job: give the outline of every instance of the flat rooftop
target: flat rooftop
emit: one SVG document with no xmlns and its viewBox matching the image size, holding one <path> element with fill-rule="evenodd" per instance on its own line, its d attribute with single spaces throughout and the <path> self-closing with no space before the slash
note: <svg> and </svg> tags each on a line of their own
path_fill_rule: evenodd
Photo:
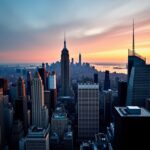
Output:
<svg viewBox="0 0 150 150">
<path fill-rule="evenodd" d="M 150 117 L 150 112 L 144 108 L 136 106 L 129 106 L 125 107 L 115 107 L 115 109 L 121 117 Z M 140 113 L 136 113 L 136 112 L 134 114 L 134 110 L 135 111 L 139 110 L 140 108 Z M 131 113 L 127 110 L 130 109 L 131 109 Z"/>
<path fill-rule="evenodd" d="M 95 84 L 91 83 L 93 84 L 89 83 L 85 83 L 87 84 L 78 84 L 78 89 L 99 89 L 99 84 Z"/>
</svg>

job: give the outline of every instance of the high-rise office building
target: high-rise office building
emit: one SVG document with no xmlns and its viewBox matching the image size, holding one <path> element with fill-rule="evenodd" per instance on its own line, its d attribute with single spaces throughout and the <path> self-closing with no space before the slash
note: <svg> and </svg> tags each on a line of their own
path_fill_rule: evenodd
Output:
<svg viewBox="0 0 150 150">
<path fill-rule="evenodd" d="M 114 114 L 115 116 L 114 121 L 115 119 L 114 130 L 114 144 L 113 148 L 116 150 L 130 150 L 142 148 L 143 149 L 147 149 L 149 146 L 149 138 L 147 138 L 150 134 L 150 112 L 149 112 L 143 108 L 142 108 L 135 106 L 128 106 L 126 107 L 115 107 Z"/>
<path fill-rule="evenodd" d="M 69 63 L 70 65 L 69 58 L 69 52 L 66 46 L 66 41 L 64 38 L 64 47 L 61 54 L 61 96 L 70 96 L 72 95 L 70 85 L 70 67 Z"/>
<path fill-rule="evenodd" d="M 66 114 L 65 110 L 63 106 L 60 106 L 56 107 L 56 108 L 52 116 L 51 121 L 51 131 L 57 133 L 60 138 L 62 138 L 64 135 L 65 131 L 66 131 L 68 126 L 68 122 L 67 113 Z"/>
<path fill-rule="evenodd" d="M 23 127 L 25 132 L 27 132 L 27 123 L 28 125 L 27 120 L 27 101 L 26 96 L 25 83 L 22 77 L 19 77 L 17 84 L 17 99 L 15 101 L 15 119 L 17 119 L 23 122 Z"/>
<path fill-rule="evenodd" d="M 95 137 L 93 136 L 99 132 L 99 85 L 97 84 L 79 84 L 78 87 L 78 134 L 79 140 L 82 140 L 91 139 Z"/>
<path fill-rule="evenodd" d="M 3 94 L 6 95 L 7 94 L 8 86 L 8 81 L 6 79 L 2 78 L 0 78 L 0 88 L 4 89 L 3 90 Z"/>
<path fill-rule="evenodd" d="M 133 26 L 133 49 L 131 52 L 129 49 L 128 54 L 128 83 L 127 94 L 127 98 L 126 105 L 130 105 L 145 106 L 145 99 L 150 97 L 150 89 L 149 91 L 150 83 L 150 77 L 149 79 L 150 73 L 150 65 L 147 65 L 146 63 L 146 59 L 141 56 L 135 52 L 134 39 L 134 23 Z"/>
<path fill-rule="evenodd" d="M 82 60 L 80 52 L 79 55 L 79 65 L 82 65 Z"/>
<path fill-rule="evenodd" d="M 22 99 L 21 98 L 26 96 L 25 83 L 22 77 L 19 77 L 17 84 L 17 93 L 18 99 Z"/>
<path fill-rule="evenodd" d="M 107 69 L 105 72 L 104 87 L 104 90 L 106 90 L 110 89 L 110 84 L 109 71 Z"/>
<path fill-rule="evenodd" d="M 42 67 L 37 69 L 39 70 L 38 71 L 41 77 L 44 88 L 45 91 L 46 89 L 46 72 L 45 65 L 46 64 L 42 63 Z"/>
<path fill-rule="evenodd" d="M 98 73 L 94 73 L 94 83 L 98 84 Z"/>
<path fill-rule="evenodd" d="M 126 102 L 127 92 L 127 82 L 123 81 L 119 81 L 118 84 L 118 106 L 125 106 Z"/>
<path fill-rule="evenodd" d="M 46 106 L 48 110 L 49 121 L 50 121 L 51 115 L 51 97 L 50 92 L 51 91 L 47 90 L 45 91 L 44 92 L 44 103 Z"/>
<path fill-rule="evenodd" d="M 50 146 L 49 145 L 49 128 L 44 129 L 42 128 L 38 128 L 34 126 L 32 126 L 29 130 L 29 131 L 26 137 L 21 139 L 20 142 L 20 150 L 49 150 Z"/>
<path fill-rule="evenodd" d="M 103 98 L 104 102 L 104 121 L 105 127 L 109 126 L 110 123 L 112 119 L 112 103 L 113 99 L 112 94 L 114 92 L 110 89 L 107 91 L 103 91 L 103 94 L 104 98 L 103 96 L 104 100 Z"/>
<path fill-rule="evenodd" d="M 28 71 L 27 74 L 27 88 L 26 92 L 27 90 L 27 95 L 30 96 L 30 100 L 31 98 L 31 89 L 32 79 L 32 75 L 30 71 Z"/>
<path fill-rule="evenodd" d="M 51 105 L 51 109 L 54 110 L 57 102 L 57 94 L 56 79 L 56 74 L 53 70 L 52 75 L 51 73 L 48 77 L 48 90 L 50 90 Z"/>
<path fill-rule="evenodd" d="M 141 65 L 145 65 L 146 61 L 145 63 L 145 58 L 144 58 L 135 52 L 135 40 L 134 25 L 134 20 L 133 22 L 133 32 L 132 39 L 133 37 L 132 42 L 132 50 L 128 50 L 128 82 L 130 77 L 130 76 L 132 68 L 132 67 Z"/>
<path fill-rule="evenodd" d="M 17 120 L 13 122 L 12 131 L 10 137 L 11 138 L 10 141 L 10 149 L 14 150 L 15 149 L 19 149 L 19 143 L 20 137 L 21 139 L 24 135 L 24 132 L 22 122 L 18 120 Z"/>
<path fill-rule="evenodd" d="M 38 72 L 36 72 L 34 77 L 32 81 L 31 92 L 32 90 L 32 125 L 34 125 L 38 127 L 46 127 L 44 126 L 48 124 L 48 110 L 46 106 L 44 104 L 44 92 L 43 87 L 42 80 Z"/>
<path fill-rule="evenodd" d="M 2 149 L 4 144 L 4 136 L 5 138 L 4 131 L 4 115 L 3 114 L 4 110 L 3 99 L 3 95 L 0 95 L 0 149 Z"/>
</svg>

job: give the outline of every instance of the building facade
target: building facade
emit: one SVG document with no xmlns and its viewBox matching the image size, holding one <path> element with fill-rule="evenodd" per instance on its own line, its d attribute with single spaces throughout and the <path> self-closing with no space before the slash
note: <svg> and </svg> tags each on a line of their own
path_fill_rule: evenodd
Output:
<svg viewBox="0 0 150 150">
<path fill-rule="evenodd" d="M 79 140 L 90 139 L 92 139 L 96 133 L 97 134 L 99 131 L 99 85 L 97 84 L 79 84 L 78 87 L 78 134 Z"/>
</svg>

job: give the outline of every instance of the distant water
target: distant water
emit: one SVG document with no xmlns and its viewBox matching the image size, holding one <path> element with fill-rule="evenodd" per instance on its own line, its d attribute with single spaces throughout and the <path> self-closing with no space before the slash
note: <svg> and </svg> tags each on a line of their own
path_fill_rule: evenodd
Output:
<svg viewBox="0 0 150 150">
<path fill-rule="evenodd" d="M 91 66 L 94 66 L 96 70 L 97 69 L 99 71 L 105 72 L 103 71 L 108 70 L 112 73 L 114 72 L 119 73 L 123 73 L 127 74 L 127 69 L 126 64 L 105 64 L 91 63 Z"/>
</svg>

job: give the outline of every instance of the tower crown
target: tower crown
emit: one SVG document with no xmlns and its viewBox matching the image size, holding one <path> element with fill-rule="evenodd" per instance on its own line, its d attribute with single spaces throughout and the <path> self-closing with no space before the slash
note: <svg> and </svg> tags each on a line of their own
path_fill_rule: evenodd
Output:
<svg viewBox="0 0 150 150">
<path fill-rule="evenodd" d="M 62 51 L 64 53 L 68 53 L 68 50 L 66 44 L 66 39 L 64 34 L 64 47 Z"/>
</svg>

